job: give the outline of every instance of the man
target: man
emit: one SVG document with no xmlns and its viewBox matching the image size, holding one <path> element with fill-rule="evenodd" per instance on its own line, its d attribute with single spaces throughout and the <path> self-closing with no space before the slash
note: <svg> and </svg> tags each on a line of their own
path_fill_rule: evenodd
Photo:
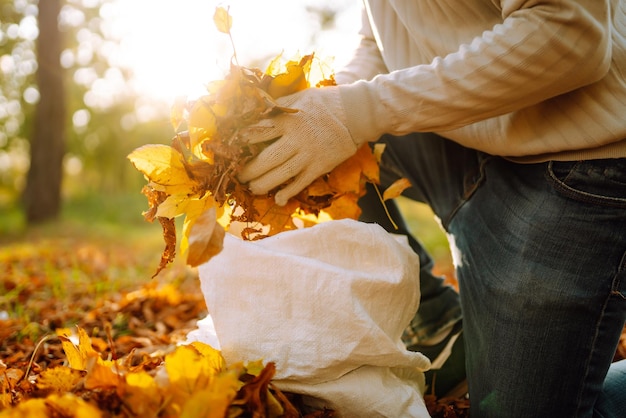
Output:
<svg viewBox="0 0 626 418">
<path fill-rule="evenodd" d="M 383 187 L 399 177 L 408 177 L 413 185 L 404 195 L 429 204 L 448 233 L 459 282 L 471 410 L 473 416 L 538 417 L 609 416 L 626 403 L 618 384 L 626 385 L 625 362 L 613 363 L 609 379 L 605 380 L 626 316 L 626 3 L 622 0 L 422 0 L 365 0 L 362 41 L 349 65 L 337 76 L 340 86 L 307 90 L 280 100 L 281 105 L 297 108 L 301 112 L 276 116 L 272 128 L 254 129 L 249 142 L 276 140 L 239 174 L 256 194 L 276 190 L 275 199 L 279 205 L 350 156 L 364 143 L 378 141 L 388 144 L 381 165 Z M 365 211 L 370 220 L 379 219 L 376 208 L 368 205 Z M 459 319 L 453 314 L 437 326 L 448 327 Z"/>
</svg>

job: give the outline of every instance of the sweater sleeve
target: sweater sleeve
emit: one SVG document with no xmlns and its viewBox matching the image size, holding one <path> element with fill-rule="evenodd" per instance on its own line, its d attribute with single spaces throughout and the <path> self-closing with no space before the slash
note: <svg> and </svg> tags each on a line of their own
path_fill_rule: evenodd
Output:
<svg viewBox="0 0 626 418">
<path fill-rule="evenodd" d="M 346 84 L 361 80 L 369 80 L 379 74 L 387 73 L 388 71 L 385 65 L 376 41 L 373 35 L 367 14 L 364 8 L 361 15 L 362 23 L 361 29 L 359 33 L 361 37 L 360 43 L 345 66 L 335 73 L 335 78 L 338 84 Z"/>
<path fill-rule="evenodd" d="M 384 133 L 399 135 L 419 131 L 443 132 L 529 107 L 599 80 L 608 72 L 611 59 L 609 0 L 500 0 L 502 23 L 484 32 L 470 43 L 461 45 L 456 51 L 444 56 L 435 58 L 432 62 L 379 75 L 369 81 L 362 80 L 342 87 L 341 92 L 348 119 L 348 127 L 353 136 L 374 140 Z"/>
</svg>

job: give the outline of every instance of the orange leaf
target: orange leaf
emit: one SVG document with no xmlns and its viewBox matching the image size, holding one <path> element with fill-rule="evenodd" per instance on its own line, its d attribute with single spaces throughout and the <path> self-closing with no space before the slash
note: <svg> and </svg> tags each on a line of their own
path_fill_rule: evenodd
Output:
<svg viewBox="0 0 626 418">
<path fill-rule="evenodd" d="M 102 360 L 96 362 L 92 359 L 89 363 L 87 375 L 85 381 L 85 389 L 109 389 L 117 387 L 123 379 L 120 375 L 114 372 L 113 368 L 116 367 L 114 363 L 110 361 L 106 362 Z"/>
<path fill-rule="evenodd" d="M 395 182 L 384 191 L 383 196 L 383 202 L 400 196 L 405 189 L 411 187 L 410 181 L 406 178 L 401 178 Z"/>
<path fill-rule="evenodd" d="M 270 229 L 267 235 L 274 235 L 282 231 L 295 229 L 292 219 L 292 215 L 298 208 L 298 202 L 292 199 L 283 206 L 278 206 L 273 198 L 274 197 L 259 197 L 253 200 L 254 209 L 258 215 L 258 222 L 263 225 L 269 225 Z"/>
<path fill-rule="evenodd" d="M 334 200 L 330 207 L 324 209 L 324 212 L 328 213 L 333 219 L 358 219 L 361 213 L 361 209 L 358 204 L 359 196 L 353 193 L 347 193 Z"/>
</svg>

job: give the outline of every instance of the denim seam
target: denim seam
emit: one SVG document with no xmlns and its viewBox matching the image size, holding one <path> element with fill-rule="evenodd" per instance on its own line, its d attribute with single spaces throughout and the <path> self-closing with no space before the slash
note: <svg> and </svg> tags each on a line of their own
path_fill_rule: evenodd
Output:
<svg viewBox="0 0 626 418">
<path fill-rule="evenodd" d="M 621 274 L 626 268 L 626 251 L 623 255 L 614 278 L 612 282 L 611 289 L 604 302 L 595 327 L 595 332 L 588 358 L 585 365 L 585 373 L 583 381 L 584 382 L 589 375 L 591 361 L 593 357 L 593 353 L 596 351 L 598 335 L 599 335 L 599 329 L 606 312 L 606 309 L 612 297 L 616 296 L 626 300 L 626 296 L 618 290 L 621 283 Z M 577 399 L 577 413 L 580 411 L 585 384 L 583 383 L 581 386 Z"/>
<path fill-rule="evenodd" d="M 626 296 L 620 290 L 621 281 L 621 277 L 620 273 L 626 269 L 626 251 L 622 257 L 618 270 L 612 285 L 612 290 L 611 294 L 619 297 L 626 300 Z"/>
<path fill-rule="evenodd" d="M 577 398 L 576 415 L 574 416 L 579 416 L 582 405 L 583 394 L 586 386 L 585 382 L 589 376 L 591 367 L 591 363 L 593 356 L 594 352 L 596 351 L 600 325 L 602 321 L 605 316 L 607 306 L 613 292 L 611 291 L 608 295 L 603 304 L 602 309 L 598 318 L 596 322 L 595 331 L 592 341 L 591 349 L 589 351 L 589 355 L 586 361 L 585 366 L 585 370 L 584 377 L 581 383 Z"/>
<path fill-rule="evenodd" d="M 472 182 L 470 188 L 465 185 L 470 182 L 467 182 L 464 185 L 464 190 L 463 194 L 455 207 L 443 221 L 442 219 L 442 225 L 447 232 L 448 228 L 454 217 L 458 212 L 472 196 L 484 182 L 486 177 L 485 168 L 487 164 L 493 157 L 489 156 L 485 156 L 481 157 L 479 154 L 479 166 L 478 175 L 476 179 Z"/>
<path fill-rule="evenodd" d="M 566 197 L 571 198 L 584 203 L 596 204 L 609 207 L 626 208 L 626 200 L 607 196 L 598 195 L 579 190 L 569 186 L 565 182 L 569 178 L 569 174 L 562 180 L 557 177 L 553 170 L 553 165 L 554 161 L 549 161 L 547 169 L 547 175 L 553 184 L 556 191 L 561 193 Z M 577 167 L 575 165 L 570 172 Z"/>
</svg>

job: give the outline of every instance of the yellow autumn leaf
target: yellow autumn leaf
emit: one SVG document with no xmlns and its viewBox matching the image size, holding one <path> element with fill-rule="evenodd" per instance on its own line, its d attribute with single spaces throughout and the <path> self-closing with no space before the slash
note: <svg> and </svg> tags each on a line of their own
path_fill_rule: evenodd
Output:
<svg viewBox="0 0 626 418">
<path fill-rule="evenodd" d="M 22 418 L 26 417 L 31 418 L 47 418 L 49 417 L 45 399 L 37 398 L 39 399 L 31 399 L 21 402 L 15 407 L 1 411 L 0 412 L 0 418 Z M 97 418 L 100 415 L 96 415 Z"/>
<path fill-rule="evenodd" d="M 182 390 L 190 394 L 197 388 L 202 388 L 207 387 L 209 382 L 217 372 L 214 368 L 210 368 L 204 360 L 202 355 L 194 347 L 187 345 L 180 345 L 173 352 L 166 355 L 165 360 L 165 368 L 169 378 L 170 386 L 177 386 Z"/>
<path fill-rule="evenodd" d="M 48 369 L 42 371 L 37 378 L 36 386 L 39 390 L 48 391 L 52 391 L 60 393 L 70 392 L 82 378 L 83 374 L 81 371 L 67 367 L 56 367 Z"/>
<path fill-rule="evenodd" d="M 197 392 L 208 388 L 213 379 L 219 372 L 215 367 L 215 362 L 211 360 L 207 360 L 195 347 L 188 345 L 181 345 L 176 348 L 175 351 L 166 355 L 164 365 L 169 381 L 167 393 L 170 400 L 168 408 L 176 412 L 177 415 L 188 400 Z"/>
<path fill-rule="evenodd" d="M 190 111 L 188 121 L 189 133 L 191 141 L 191 150 L 197 155 L 201 155 L 197 151 L 197 146 L 203 141 L 212 137 L 217 131 L 217 124 L 215 114 L 212 105 L 209 101 L 208 96 L 204 96 L 195 101 Z"/>
<path fill-rule="evenodd" d="M 380 164 L 382 159 L 382 155 L 386 147 L 386 144 L 382 143 L 375 143 L 373 149 L 373 153 L 375 160 L 378 164 Z"/>
<path fill-rule="evenodd" d="M 391 185 L 383 192 L 383 202 L 400 196 L 405 189 L 411 187 L 410 181 L 406 178 L 402 178 L 397 180 Z"/>
<path fill-rule="evenodd" d="M 70 368 L 83 371 L 87 370 L 88 363 L 88 359 L 92 357 L 100 358 L 99 357 L 98 353 L 92 348 L 90 338 L 82 328 L 78 327 L 77 330 L 77 335 L 67 328 L 60 328 L 56 330 L 56 334 L 61 341 L 63 349 L 66 355 Z"/>
<path fill-rule="evenodd" d="M 232 27 L 232 18 L 229 13 L 228 10 L 223 7 L 216 7 L 216 9 L 213 18 L 216 27 L 220 32 L 224 33 L 229 34 Z"/>
<path fill-rule="evenodd" d="M 98 418 L 102 416 L 101 411 L 96 407 L 88 403 L 81 398 L 71 393 L 65 393 L 67 394 L 59 395 L 55 394 L 51 395 L 46 398 L 46 403 L 59 416 L 77 418 Z M 56 415 L 50 415 L 53 416 L 58 416 Z"/>
<path fill-rule="evenodd" d="M 223 371 L 226 367 L 226 363 L 220 351 L 209 345 L 198 341 L 196 341 L 189 344 L 194 348 L 195 348 L 202 357 L 209 367 L 213 369 L 217 372 Z"/>
<path fill-rule="evenodd" d="M 267 92 L 275 99 L 284 96 L 306 89 L 308 86 L 308 82 L 303 68 L 298 65 L 291 65 L 287 67 L 287 72 L 277 75 L 269 84 Z"/>
<path fill-rule="evenodd" d="M 266 68 L 265 73 L 271 76 L 275 76 L 279 74 L 283 71 L 282 54 L 282 53 L 275 57 L 271 60 Z"/>
<path fill-rule="evenodd" d="M 265 366 L 262 359 L 258 359 L 260 360 L 251 361 L 246 364 L 246 372 L 251 375 L 254 376 L 259 376 L 265 367 Z"/>
<path fill-rule="evenodd" d="M 194 418 L 198 417 L 213 418 L 222 418 L 228 415 L 227 412 L 229 407 L 236 395 L 240 385 L 237 374 L 232 372 L 224 372 L 216 376 L 212 381 L 210 387 L 194 392 L 184 405 L 179 418 Z"/>
<path fill-rule="evenodd" d="M 128 373 L 125 378 L 125 385 L 121 385 L 117 386 L 117 392 L 120 397 L 132 412 L 132 417 L 143 418 L 152 418 L 158 416 L 163 406 L 163 395 L 158 385 L 153 377 L 145 371 L 137 371 L 139 372 Z"/>
<path fill-rule="evenodd" d="M 189 196 L 186 194 L 175 194 L 167 197 L 158 207 L 156 214 L 157 217 L 174 218 L 183 214 L 186 213 L 188 207 L 190 202 Z"/>
<path fill-rule="evenodd" d="M 146 176 L 155 190 L 163 191 L 172 194 L 188 193 L 192 190 L 194 183 L 189 177 L 184 167 L 182 154 L 170 146 L 159 144 L 149 144 L 137 148 L 126 157 L 131 161 L 135 168 Z"/>
</svg>

